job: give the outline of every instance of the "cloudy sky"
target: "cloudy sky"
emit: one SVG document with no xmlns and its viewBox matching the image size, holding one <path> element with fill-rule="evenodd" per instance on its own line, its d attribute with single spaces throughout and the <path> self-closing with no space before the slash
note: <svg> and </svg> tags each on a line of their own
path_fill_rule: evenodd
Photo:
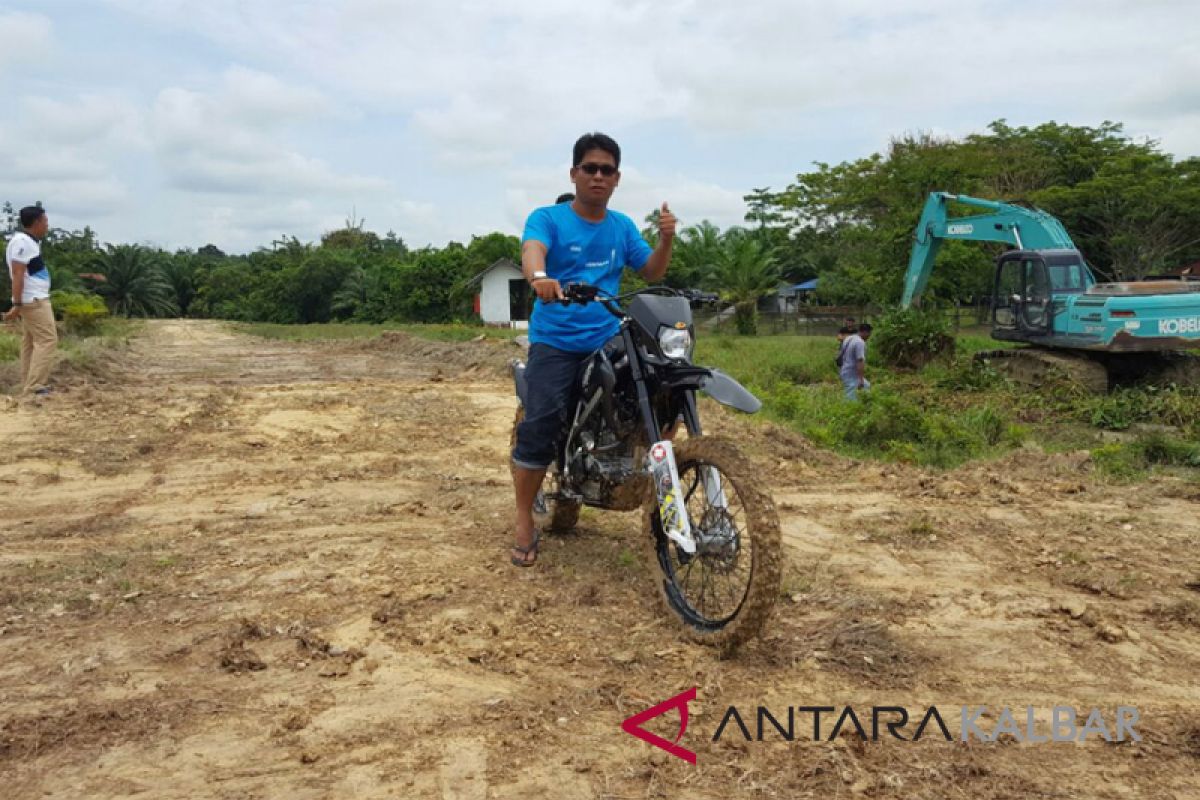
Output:
<svg viewBox="0 0 1200 800">
<path fill-rule="evenodd" d="M 41 199 L 59 227 L 93 226 L 103 239 L 195 248 L 211 241 L 232 252 L 246 251 L 287 233 L 312 240 L 356 213 L 374 231 L 396 230 L 410 245 L 438 244 L 496 230 L 518 233 L 526 212 L 567 189 L 571 142 L 586 129 L 614 134 L 624 149 L 623 181 L 613 205 L 639 218 L 666 199 L 685 223 L 709 218 L 723 227 L 743 220 L 743 195 L 755 187 L 781 187 L 815 161 L 835 162 L 867 155 L 908 130 L 965 135 L 1002 116 L 1012 124 L 1124 122 L 1130 134 L 1153 137 L 1178 156 L 1200 155 L 1200 9 L 1193 0 L 880 0 L 719 2 L 715 0 L 474 0 L 204 0 L 5 0 L 0 12 L 0 197 L 21 205 Z"/>
</svg>

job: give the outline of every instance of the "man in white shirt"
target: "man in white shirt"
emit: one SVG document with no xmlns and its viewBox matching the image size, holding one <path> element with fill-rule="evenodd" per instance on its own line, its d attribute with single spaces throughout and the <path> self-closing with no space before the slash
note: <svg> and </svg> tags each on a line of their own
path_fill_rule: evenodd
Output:
<svg viewBox="0 0 1200 800">
<path fill-rule="evenodd" d="M 47 383 L 54 359 L 57 340 L 57 331 L 50 301 L 50 274 L 41 256 L 40 241 L 49 230 L 48 217 L 40 206 L 29 206 L 20 210 L 19 217 L 23 230 L 14 234 L 7 244 L 6 259 L 12 286 L 12 309 L 4 314 L 4 322 L 21 319 L 23 335 L 20 360 L 22 391 L 43 397 L 50 392 Z"/>
</svg>

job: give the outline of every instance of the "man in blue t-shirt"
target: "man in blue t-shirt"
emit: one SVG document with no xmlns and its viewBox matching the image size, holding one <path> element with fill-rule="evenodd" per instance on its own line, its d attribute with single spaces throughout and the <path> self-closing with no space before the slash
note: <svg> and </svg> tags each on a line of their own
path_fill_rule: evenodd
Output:
<svg viewBox="0 0 1200 800">
<path fill-rule="evenodd" d="M 517 428 L 517 440 L 512 456 L 517 511 L 516 543 L 510 560 L 517 566 L 531 566 L 537 559 L 538 543 L 531 510 L 547 469 L 556 457 L 556 448 L 565 425 L 579 364 L 618 333 L 619 322 L 599 303 L 565 306 L 555 301 L 563 298 L 562 286 L 572 283 L 590 283 L 610 294 L 617 294 L 623 269 L 628 266 L 649 282 L 660 281 L 668 271 L 677 221 L 664 201 L 658 223 L 660 236 L 658 246 L 652 250 L 629 217 L 606 207 L 620 180 L 620 148 L 614 140 L 599 132 L 583 135 L 574 145 L 570 177 L 576 189 L 575 200 L 537 209 L 529 215 L 522 240 L 522 270 L 537 295 L 529 331 L 530 351 L 525 373 L 529 389 L 523 422 Z"/>
</svg>

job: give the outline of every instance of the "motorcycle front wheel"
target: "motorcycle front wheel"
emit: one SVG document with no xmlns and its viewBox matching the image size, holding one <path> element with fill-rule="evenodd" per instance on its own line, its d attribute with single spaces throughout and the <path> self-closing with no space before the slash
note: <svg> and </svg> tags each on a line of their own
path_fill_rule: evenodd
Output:
<svg viewBox="0 0 1200 800">
<path fill-rule="evenodd" d="M 769 493 L 761 486 L 752 464 L 732 441 L 719 437 L 702 436 L 679 442 L 674 449 L 680 485 L 697 551 L 689 555 L 665 534 L 656 500 L 652 495 L 644 510 L 644 531 L 650 547 L 656 590 L 668 611 L 682 621 L 692 639 L 729 651 L 760 633 L 774 605 L 780 589 L 782 553 L 779 521 Z"/>
</svg>

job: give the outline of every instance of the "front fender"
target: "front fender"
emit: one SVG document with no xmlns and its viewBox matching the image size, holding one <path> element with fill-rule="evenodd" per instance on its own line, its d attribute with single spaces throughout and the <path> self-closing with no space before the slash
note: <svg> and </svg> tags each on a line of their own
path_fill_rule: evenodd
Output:
<svg viewBox="0 0 1200 800">
<path fill-rule="evenodd" d="M 747 413 L 756 413 L 762 408 L 762 402 L 730 376 L 717 369 L 709 369 L 710 375 L 700 384 L 700 389 L 714 399 L 723 404 Z"/>
</svg>

